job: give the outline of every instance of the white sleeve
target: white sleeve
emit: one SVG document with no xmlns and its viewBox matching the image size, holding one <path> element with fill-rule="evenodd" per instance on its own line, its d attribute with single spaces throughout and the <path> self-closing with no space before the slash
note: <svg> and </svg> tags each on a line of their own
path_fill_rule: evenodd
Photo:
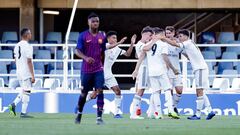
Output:
<svg viewBox="0 0 240 135">
<path fill-rule="evenodd" d="M 123 55 L 127 52 L 125 50 L 121 49 L 121 50 L 119 55 Z"/>
<path fill-rule="evenodd" d="M 27 44 L 26 47 L 24 47 L 25 56 L 28 58 L 33 58 L 33 47 L 29 44 Z"/>
<path fill-rule="evenodd" d="M 161 53 L 162 54 L 168 54 L 168 46 L 165 42 L 162 46 Z M 160 44 L 160 46 L 161 46 L 161 45 Z"/>
</svg>

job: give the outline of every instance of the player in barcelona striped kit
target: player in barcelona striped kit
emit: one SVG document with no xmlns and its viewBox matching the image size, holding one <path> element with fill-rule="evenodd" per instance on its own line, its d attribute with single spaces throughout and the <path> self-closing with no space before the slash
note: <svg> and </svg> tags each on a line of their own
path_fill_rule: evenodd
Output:
<svg viewBox="0 0 240 135">
<path fill-rule="evenodd" d="M 75 122 L 76 124 L 80 124 L 84 105 L 85 105 L 87 95 L 89 91 L 93 90 L 94 87 L 97 92 L 97 118 L 96 123 L 99 125 L 104 124 L 102 117 L 104 102 L 104 96 L 102 88 L 103 88 L 104 82 L 103 63 L 103 59 L 102 55 L 106 49 L 106 38 L 104 33 L 99 31 L 98 32 L 99 24 L 99 17 L 95 14 L 93 13 L 88 16 L 88 20 L 89 30 L 83 31 L 85 32 L 80 33 L 75 53 L 78 57 L 83 59 L 83 61 L 81 71 L 81 85 L 82 83 L 81 95 L 79 96 L 77 117 L 75 118 Z"/>
</svg>

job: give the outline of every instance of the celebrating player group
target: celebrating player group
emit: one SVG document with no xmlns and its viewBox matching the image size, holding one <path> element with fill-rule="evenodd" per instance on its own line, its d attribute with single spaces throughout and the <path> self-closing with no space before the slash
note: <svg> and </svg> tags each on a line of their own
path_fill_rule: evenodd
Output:
<svg viewBox="0 0 240 135">
<path fill-rule="evenodd" d="M 148 111 L 148 117 L 155 119 L 163 119 L 160 96 L 162 91 L 165 95 L 165 103 L 169 112 L 168 116 L 174 119 L 179 119 L 180 117 L 177 108 L 177 106 L 180 101 L 183 89 L 182 80 L 180 76 L 180 67 L 179 58 L 180 54 L 184 55 L 191 63 L 196 83 L 196 93 L 197 97 L 196 102 L 196 114 L 187 118 L 190 120 L 201 120 L 201 111 L 205 106 L 209 113 L 206 118 L 206 120 L 210 120 L 215 116 L 208 98 L 204 91 L 208 86 L 208 67 L 199 49 L 196 45 L 190 38 L 190 31 L 183 29 L 176 32 L 174 27 L 168 26 L 164 29 L 147 26 L 142 29 L 141 38 L 135 45 L 136 39 L 135 33 L 131 38 L 131 44 L 127 51 L 118 47 L 118 45 L 124 43 L 127 37 L 122 38 L 118 43 L 117 38 L 117 32 L 113 31 L 110 31 L 106 34 L 98 30 L 99 24 L 99 17 L 95 14 L 89 14 L 88 21 L 89 29 L 81 33 L 80 34 L 76 50 L 77 56 L 83 59 L 81 80 L 82 82 L 82 90 L 77 107 L 75 123 L 79 124 L 81 122 L 83 107 L 86 101 L 97 98 L 97 119 L 96 123 L 100 125 L 104 123 L 102 116 L 104 101 L 102 88 L 105 86 L 115 92 L 115 105 L 114 118 L 123 118 L 120 114 L 121 98 L 121 91 L 116 80 L 111 71 L 112 66 L 119 55 L 123 55 L 127 57 L 131 55 L 134 45 L 136 51 L 136 55 L 138 59 L 135 69 L 132 74 L 134 80 L 136 78 L 136 92 L 131 105 L 130 119 L 145 119 L 139 115 L 139 110 L 141 110 L 141 97 L 143 96 L 145 88 L 151 90 L 150 105 Z M 92 94 L 88 92 L 93 90 Z M 176 92 L 172 92 L 174 88 Z"/>
<path fill-rule="evenodd" d="M 145 89 L 149 89 L 151 92 L 150 103 L 148 111 L 148 117 L 155 119 L 163 119 L 160 96 L 161 92 L 165 94 L 165 104 L 168 110 L 168 116 L 174 119 L 180 119 L 180 118 L 177 108 L 178 103 L 180 102 L 183 89 L 182 80 L 180 76 L 180 68 L 179 57 L 181 53 L 183 55 L 188 59 L 192 66 L 195 80 L 196 82 L 196 93 L 197 97 L 196 102 L 196 114 L 187 118 L 190 120 L 201 120 L 201 111 L 203 108 L 207 108 L 208 114 L 205 120 L 210 120 L 215 116 L 208 98 L 204 91 L 208 86 L 208 67 L 199 49 L 196 45 L 190 38 L 190 31 L 183 29 L 176 32 L 174 27 L 168 26 L 164 29 L 147 26 L 142 29 L 141 34 L 141 39 L 135 44 L 137 38 L 135 34 L 131 37 L 131 46 L 126 50 L 121 49 L 118 45 L 124 43 L 127 37 L 123 37 L 119 42 L 117 39 L 117 32 L 111 31 L 105 33 L 99 30 L 100 21 L 98 15 L 93 13 L 88 16 L 88 21 L 89 29 L 80 33 L 75 51 L 76 55 L 83 60 L 81 71 L 81 92 L 76 109 L 76 114 L 75 123 L 80 124 L 82 119 L 83 109 L 86 102 L 92 99 L 97 99 L 97 115 L 96 124 L 100 125 L 104 124 L 102 116 L 103 113 L 104 101 L 103 87 L 105 86 L 115 92 L 115 99 L 114 118 L 122 118 L 120 111 L 122 99 L 121 91 L 111 69 L 118 56 L 121 55 L 127 57 L 131 56 L 134 46 L 138 60 L 135 69 L 132 74 L 133 79 L 136 79 L 136 91 L 131 106 L 130 119 L 145 119 L 139 115 L 139 110 L 141 110 L 141 100 Z M 32 60 L 32 49 L 27 43 L 31 38 L 31 33 L 29 29 L 24 29 L 21 31 L 22 41 L 18 43 L 14 50 L 15 58 L 17 65 L 17 74 L 23 89 L 9 107 L 10 112 L 14 115 L 16 115 L 15 110 L 16 105 L 22 100 L 22 110 L 21 117 L 32 117 L 27 114 L 27 108 L 30 97 L 31 84 L 35 82 Z M 94 91 L 90 93 L 89 91 Z"/>
</svg>

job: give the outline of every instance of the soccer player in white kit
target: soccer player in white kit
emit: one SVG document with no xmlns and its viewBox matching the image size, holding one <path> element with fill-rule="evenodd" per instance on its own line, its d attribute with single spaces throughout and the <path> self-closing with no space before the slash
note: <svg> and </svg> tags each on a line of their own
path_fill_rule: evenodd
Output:
<svg viewBox="0 0 240 135">
<path fill-rule="evenodd" d="M 105 51 L 104 70 L 104 72 L 105 86 L 111 89 L 115 92 L 115 97 L 114 102 L 115 100 L 114 118 L 122 118 L 122 116 L 120 114 L 121 101 L 122 101 L 121 95 L 121 91 L 117 82 L 112 72 L 112 67 L 118 56 L 123 55 L 127 57 L 130 57 L 136 40 L 136 35 L 134 34 L 131 39 L 131 44 L 127 51 L 124 50 L 117 46 L 114 47 Z M 107 38 L 108 42 L 106 46 L 106 48 L 110 48 L 108 47 L 112 45 L 117 45 L 117 32 L 113 31 L 109 31 L 107 34 Z"/>
<path fill-rule="evenodd" d="M 152 96 L 150 100 L 154 99 L 153 100 L 153 106 L 158 115 L 154 115 L 156 119 L 161 119 L 162 117 L 161 104 L 160 96 L 161 90 L 165 90 L 165 98 L 169 113 L 169 114 L 172 118 L 179 119 L 179 116 L 174 112 L 173 108 L 172 97 L 171 93 L 172 87 L 170 83 L 169 79 L 167 75 L 167 68 L 171 68 L 174 72 L 174 73 L 178 74 L 178 72 L 172 65 L 169 60 L 167 55 L 168 53 L 168 45 L 164 42 L 160 40 L 159 41 L 160 37 L 165 36 L 165 34 L 164 30 L 157 27 L 158 28 L 154 28 L 154 32 L 155 34 L 152 39 L 151 43 L 148 44 L 142 47 L 143 53 L 142 51 L 141 56 L 138 62 L 135 70 L 133 74 L 134 78 L 138 72 L 139 68 L 139 63 L 141 63 L 143 59 L 142 55 L 143 56 L 147 58 L 148 75 L 149 77 L 150 87 L 152 90 Z"/>
<path fill-rule="evenodd" d="M 172 70 L 168 70 L 168 76 L 173 87 L 173 90 L 175 87 L 176 94 L 173 94 L 173 103 L 174 111 L 179 115 L 177 108 L 177 106 L 181 98 L 183 88 L 182 79 L 180 75 L 175 75 L 173 71 Z M 180 66 L 179 55 L 183 50 L 181 48 L 169 45 L 168 48 L 168 57 L 170 61 L 176 69 L 180 72 Z M 175 28 L 172 26 L 167 26 L 165 29 L 165 33 L 167 38 L 171 40 L 175 40 Z"/>
<path fill-rule="evenodd" d="M 27 110 L 28 104 L 30 100 L 30 96 L 32 84 L 33 83 L 35 82 L 34 71 L 32 60 L 33 58 L 33 48 L 28 42 L 31 38 L 32 37 L 31 32 L 28 28 L 25 28 L 21 30 L 21 41 L 18 43 L 17 44 L 14 49 L 14 56 L 16 64 L 16 71 L 17 77 L 20 83 L 21 89 L 20 93 L 17 96 L 13 103 L 9 105 L 9 110 L 12 115 L 16 116 L 15 108 L 20 101 L 22 101 L 22 108 L 20 116 L 22 118 L 31 118 L 33 117 L 27 114 Z"/>
<path fill-rule="evenodd" d="M 130 108 L 130 119 L 143 119 L 145 118 L 138 115 L 137 114 L 137 109 L 140 109 L 141 99 L 141 98 L 143 95 L 144 91 L 147 87 L 148 81 L 148 77 L 147 62 L 145 57 L 144 59 L 140 66 L 139 67 L 139 71 L 136 80 L 136 93 L 134 96 L 131 106 L 132 106 L 132 111 Z M 136 54 L 139 59 L 142 51 L 141 48 L 147 44 L 151 39 L 153 32 L 152 28 L 148 26 L 144 27 L 141 33 L 141 38 L 135 46 Z"/>
<path fill-rule="evenodd" d="M 187 30 L 180 30 L 178 36 L 180 43 L 174 42 L 170 40 L 166 39 L 162 39 L 173 45 L 182 48 L 185 52 L 192 66 L 195 80 L 196 84 L 196 93 L 197 97 L 196 102 L 197 106 L 196 107 L 196 111 L 195 115 L 187 118 L 190 120 L 200 120 L 201 118 L 201 109 L 202 111 L 204 104 L 208 111 L 208 115 L 206 118 L 206 120 L 210 120 L 211 119 L 215 116 L 215 112 L 212 111 L 212 108 L 209 100 L 207 96 L 204 92 L 204 89 L 206 89 L 209 87 L 208 76 L 209 74 L 208 67 L 202 55 L 200 50 L 193 41 L 189 38 L 190 34 L 191 33 Z"/>
</svg>

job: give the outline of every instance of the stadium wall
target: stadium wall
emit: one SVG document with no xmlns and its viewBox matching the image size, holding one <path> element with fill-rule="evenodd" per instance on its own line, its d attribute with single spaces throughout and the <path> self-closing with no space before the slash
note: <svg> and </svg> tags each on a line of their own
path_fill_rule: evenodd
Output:
<svg viewBox="0 0 240 135">
<path fill-rule="evenodd" d="M 52 113 L 73 113 L 80 93 L 63 93 L 45 92 L 43 93 L 33 93 L 31 96 L 31 101 L 29 105 L 28 112 Z M 213 110 L 217 112 L 218 115 L 240 115 L 240 94 L 209 94 L 209 98 L 212 104 Z M 195 110 L 195 106 L 196 94 L 183 94 L 182 99 L 179 104 L 178 108 L 181 114 L 188 115 L 193 115 Z M 17 93 L 0 93 L 0 112 L 7 112 L 7 107 L 13 100 L 16 97 Z M 124 113 L 130 113 L 130 104 L 132 101 L 134 94 L 135 93 L 123 92 L 123 99 L 121 111 Z M 104 110 L 105 110 L 104 114 L 109 114 L 113 112 L 114 100 L 114 93 L 106 93 L 104 101 L 105 103 Z M 84 108 L 84 113 L 96 113 L 96 101 L 92 100 L 87 103 Z M 143 96 L 141 107 L 144 114 L 147 111 L 149 103 L 150 94 L 148 93 Z M 164 105 L 165 101 L 164 99 L 164 95 L 161 95 L 162 106 L 164 114 L 168 114 L 166 107 Z M 21 106 L 20 104 L 17 108 L 17 111 L 20 112 Z M 203 114 L 207 114 L 206 108 L 203 112 L 202 110 Z"/>
</svg>

